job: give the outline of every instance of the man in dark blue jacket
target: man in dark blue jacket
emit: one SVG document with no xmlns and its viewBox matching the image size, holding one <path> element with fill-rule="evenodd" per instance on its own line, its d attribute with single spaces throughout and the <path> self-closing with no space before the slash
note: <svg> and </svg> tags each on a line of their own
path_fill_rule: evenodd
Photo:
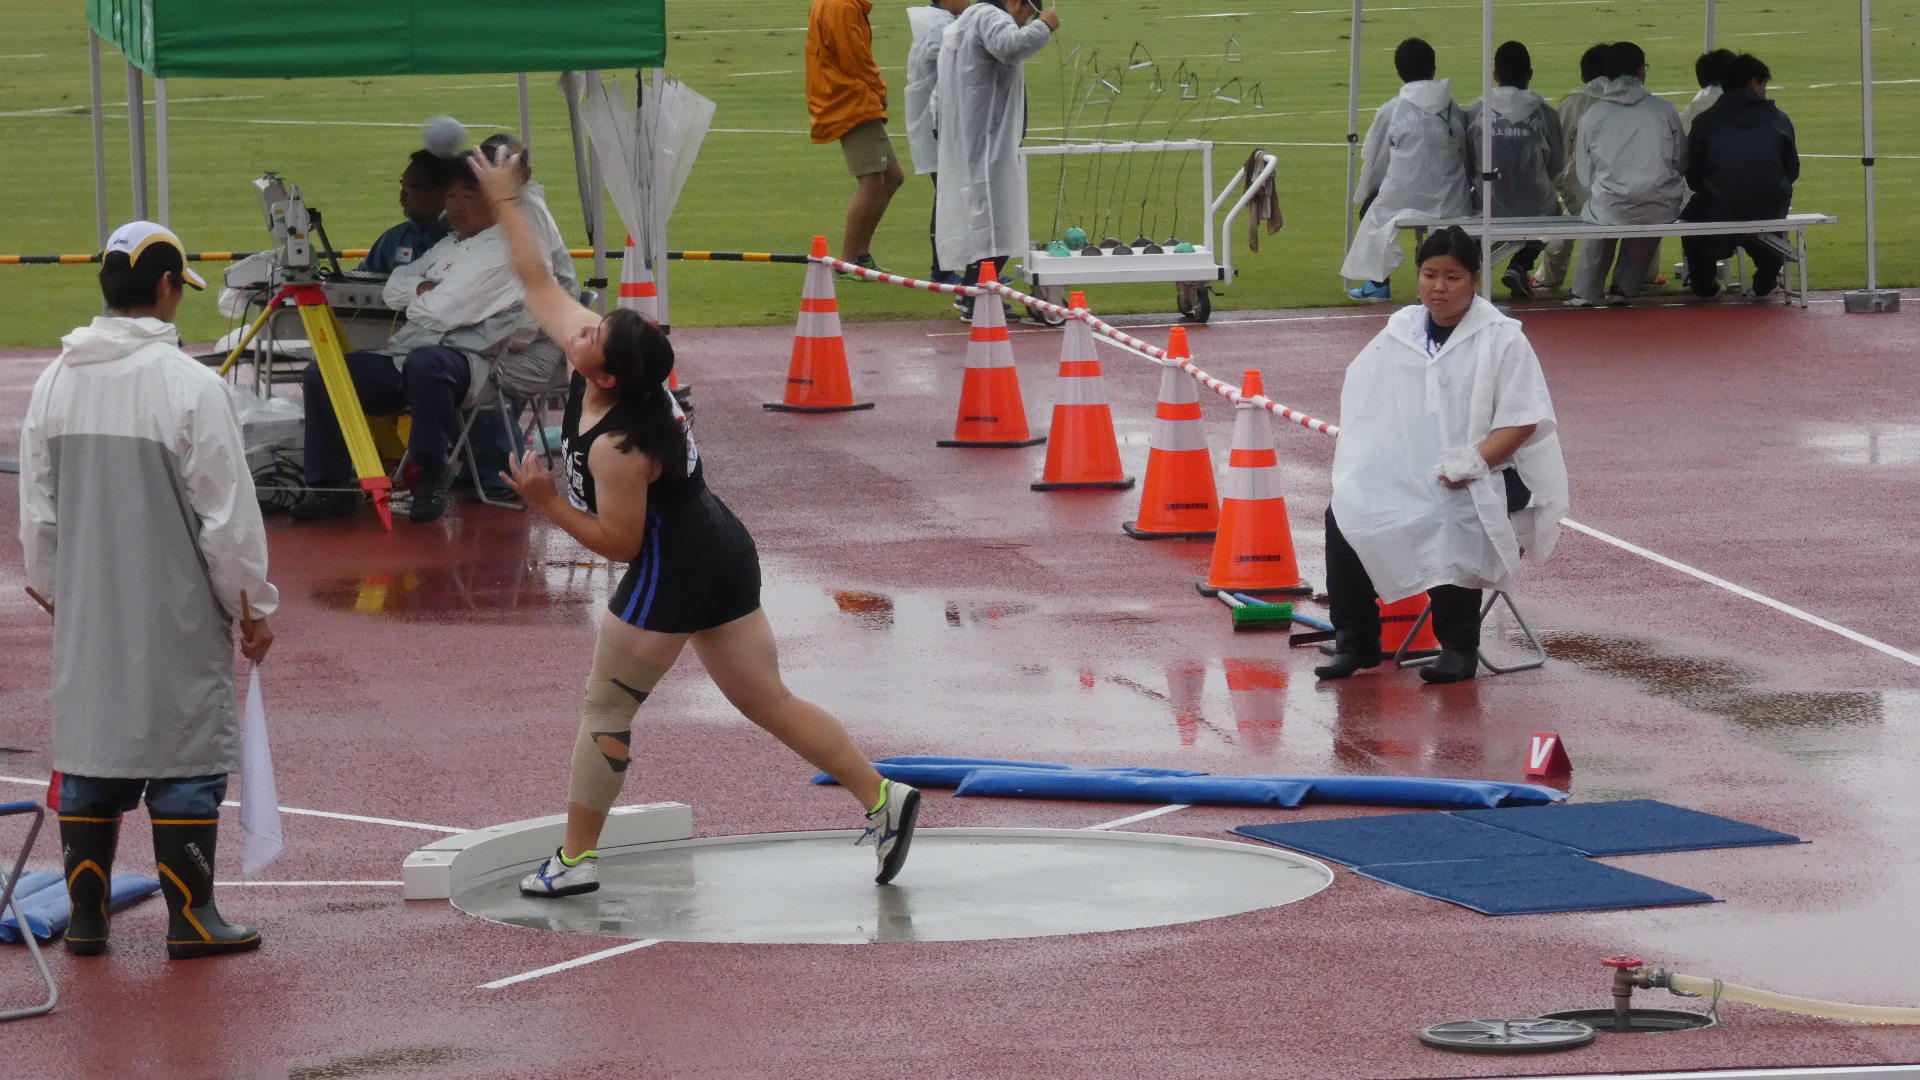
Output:
<svg viewBox="0 0 1920 1080">
<path fill-rule="evenodd" d="M 367 256 L 357 269 L 374 273 L 389 274 L 399 266 L 408 264 L 424 254 L 448 234 L 449 226 L 444 216 L 446 190 L 454 164 L 423 149 L 413 153 L 401 177 L 399 202 L 406 220 L 386 230 L 371 247 Z"/>
<path fill-rule="evenodd" d="M 1800 167 L 1792 121 L 1766 95 L 1771 72 L 1759 58 L 1743 53 L 1728 65 L 1722 77 L 1723 97 L 1694 121 L 1689 137 L 1687 181 L 1694 194 L 1682 214 L 1682 220 L 1699 222 L 1774 219 L 1787 215 Z M 1715 264 L 1744 248 L 1754 265 L 1752 292 L 1756 298 L 1767 298 L 1777 287 L 1784 259 L 1753 235 L 1682 237 L 1690 289 L 1699 297 L 1712 298 L 1721 292 Z"/>
</svg>

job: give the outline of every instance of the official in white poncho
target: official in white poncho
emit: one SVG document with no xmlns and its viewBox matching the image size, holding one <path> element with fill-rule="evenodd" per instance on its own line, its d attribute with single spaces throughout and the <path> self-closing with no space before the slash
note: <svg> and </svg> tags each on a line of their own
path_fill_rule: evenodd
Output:
<svg viewBox="0 0 1920 1080">
<path fill-rule="evenodd" d="M 1003 260 L 1021 249 L 1026 237 L 1028 213 L 1025 167 L 1017 152 L 1025 129 L 1026 101 L 1023 64 L 1049 43 L 1060 22 L 1054 10 L 1040 11 L 1027 0 L 977 0 L 945 30 L 939 55 L 936 100 L 939 173 L 946 181 L 938 186 L 935 220 L 937 258 L 943 267 L 965 267 L 965 283 L 978 282 L 982 260 Z"/>
<path fill-rule="evenodd" d="M 1321 679 L 1343 678 L 1382 662 L 1380 599 L 1390 603 L 1426 591 L 1442 653 L 1420 673 L 1427 682 L 1443 683 L 1472 678 L 1478 663 L 1481 590 L 1510 590 L 1523 552 L 1538 561 L 1551 556 L 1567 506 L 1567 483 L 1555 416 L 1540 364 L 1518 323 L 1478 296 L 1480 246 L 1456 226 L 1431 235 L 1417 253 L 1421 304 L 1400 309 L 1348 367 L 1341 398 L 1340 434 L 1333 464 L 1332 503 L 1326 518 L 1327 579 L 1336 650 L 1330 663 L 1315 669 Z"/>
<path fill-rule="evenodd" d="M 1435 79 L 1436 63 L 1433 48 L 1421 38 L 1408 38 L 1395 49 L 1395 67 L 1404 83 L 1398 95 L 1377 110 L 1364 144 L 1362 171 L 1352 197 L 1364 210 L 1341 270 L 1342 277 L 1362 282 L 1348 294 L 1355 299 L 1390 300 L 1389 279 L 1405 260 L 1399 241 L 1399 222 L 1408 217 L 1461 217 L 1471 212 L 1465 154 L 1465 114 L 1450 97 L 1450 80 Z"/>
<path fill-rule="evenodd" d="M 959 275 L 947 270 L 940 262 L 936 245 L 938 170 L 938 136 L 935 107 L 939 55 L 945 32 L 972 0 L 932 0 L 926 6 L 907 9 L 912 37 L 908 55 L 905 100 L 910 154 L 916 175 L 928 175 L 935 188 L 936 198 L 929 220 L 929 244 L 932 252 L 931 281 L 959 281 Z"/>
</svg>

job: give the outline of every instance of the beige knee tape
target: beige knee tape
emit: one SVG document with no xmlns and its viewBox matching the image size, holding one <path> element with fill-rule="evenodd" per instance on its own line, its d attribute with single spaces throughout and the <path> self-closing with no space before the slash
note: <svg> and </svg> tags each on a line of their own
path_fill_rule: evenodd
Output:
<svg viewBox="0 0 1920 1080">
<path fill-rule="evenodd" d="M 635 714 L 663 673 L 609 642 L 603 636 L 597 639 L 593 665 L 584 697 L 581 726 L 576 742 L 571 769 L 569 801 L 600 813 L 608 811 L 619 796 L 630 759 L 631 730 Z"/>
</svg>

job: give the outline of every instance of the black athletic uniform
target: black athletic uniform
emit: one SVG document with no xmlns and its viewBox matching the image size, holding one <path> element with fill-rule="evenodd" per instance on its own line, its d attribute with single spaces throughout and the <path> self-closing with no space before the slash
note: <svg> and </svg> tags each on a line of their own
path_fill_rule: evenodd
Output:
<svg viewBox="0 0 1920 1080">
<path fill-rule="evenodd" d="M 741 521 L 706 487 L 701 460 L 689 431 L 685 472 L 675 477 L 664 473 L 648 486 L 646 522 L 640 552 L 629 565 L 608 608 L 623 621 L 640 628 L 667 633 L 690 633 L 722 625 L 751 613 L 760 607 L 760 572 L 755 545 Z M 583 434 L 578 430 L 586 382 L 574 374 L 562 427 L 561 450 L 565 465 L 565 493 L 570 502 L 585 513 L 598 514 L 595 484 L 589 465 L 589 451 L 603 434 L 617 439 L 623 406 L 616 405 L 595 427 Z M 669 394 L 683 432 L 687 432 L 688 418 Z"/>
</svg>

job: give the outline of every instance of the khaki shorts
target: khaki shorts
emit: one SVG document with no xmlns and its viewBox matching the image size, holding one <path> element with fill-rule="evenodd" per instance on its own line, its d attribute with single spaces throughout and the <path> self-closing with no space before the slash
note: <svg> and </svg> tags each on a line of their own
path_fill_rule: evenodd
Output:
<svg viewBox="0 0 1920 1080">
<path fill-rule="evenodd" d="M 874 119 L 857 125 L 840 138 L 840 142 L 849 172 L 857 177 L 884 172 L 898 163 L 885 127 L 885 119 Z"/>
</svg>

